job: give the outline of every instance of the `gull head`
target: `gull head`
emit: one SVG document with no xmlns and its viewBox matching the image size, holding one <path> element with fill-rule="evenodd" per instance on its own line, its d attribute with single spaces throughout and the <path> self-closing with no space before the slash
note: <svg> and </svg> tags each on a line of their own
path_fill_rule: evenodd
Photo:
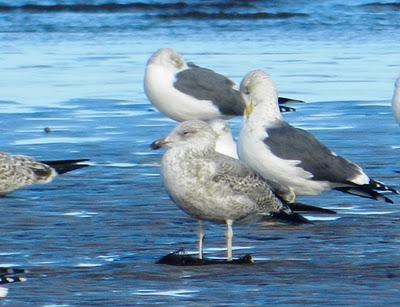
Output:
<svg viewBox="0 0 400 307">
<path fill-rule="evenodd" d="M 183 122 L 171 131 L 169 135 L 163 139 L 157 140 L 151 144 L 151 148 L 155 150 L 163 147 L 167 149 L 171 148 L 180 147 L 187 147 L 193 149 L 197 149 L 203 151 L 209 150 L 210 149 L 214 150 L 217 137 L 217 135 L 211 127 L 206 122 L 199 120 L 192 120 Z"/>
<path fill-rule="evenodd" d="M 395 82 L 395 87 L 396 89 L 400 89 L 400 78 L 399 76 Z"/>
<path fill-rule="evenodd" d="M 245 118 L 249 118 L 255 108 L 260 105 L 266 106 L 270 109 L 274 111 L 279 110 L 278 105 L 278 96 L 275 84 L 272 79 L 268 74 L 261 70 L 255 70 L 246 74 L 242 81 L 240 85 L 240 91 L 244 100 L 245 100 L 246 106 L 244 113 Z"/>
<path fill-rule="evenodd" d="M 148 65 L 152 64 L 157 65 L 159 65 L 169 70 L 174 71 L 176 72 L 186 68 L 188 66 L 187 65 L 184 59 L 178 52 L 171 48 L 161 48 L 153 54 L 150 58 L 148 62 Z"/>
<path fill-rule="evenodd" d="M 214 131 L 217 135 L 217 137 L 223 136 L 231 133 L 231 130 L 229 124 L 226 120 L 220 119 L 215 119 L 209 122 L 210 127 L 214 130 Z"/>
</svg>

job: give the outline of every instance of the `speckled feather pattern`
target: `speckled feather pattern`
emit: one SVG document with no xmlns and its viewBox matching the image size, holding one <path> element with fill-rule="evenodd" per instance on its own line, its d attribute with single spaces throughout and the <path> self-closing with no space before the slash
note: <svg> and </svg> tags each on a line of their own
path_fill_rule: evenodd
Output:
<svg viewBox="0 0 400 307">
<path fill-rule="evenodd" d="M 25 186 L 36 184 L 48 183 L 56 176 L 56 172 L 48 165 L 35 161 L 29 157 L 19 155 L 13 156 L 3 152 L 0 152 L 0 195 L 4 195 Z"/>
<path fill-rule="evenodd" d="M 290 209 L 277 198 L 264 180 L 246 167 L 238 160 L 220 154 L 212 150 L 206 151 L 184 148 L 171 148 L 165 154 L 162 161 L 162 170 L 165 186 L 170 196 L 178 205 L 183 210 L 193 217 L 199 219 L 222 223 L 229 219 L 246 222 L 260 219 L 264 215 L 284 211 L 290 214 Z"/>
</svg>

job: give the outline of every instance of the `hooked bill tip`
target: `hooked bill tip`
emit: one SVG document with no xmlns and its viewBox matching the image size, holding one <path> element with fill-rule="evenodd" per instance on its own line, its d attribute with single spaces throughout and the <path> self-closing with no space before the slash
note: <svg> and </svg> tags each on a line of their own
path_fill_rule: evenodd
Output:
<svg viewBox="0 0 400 307">
<path fill-rule="evenodd" d="M 157 150 L 161 148 L 163 144 L 163 140 L 157 140 L 155 141 L 150 144 L 150 148 L 153 150 Z"/>
</svg>

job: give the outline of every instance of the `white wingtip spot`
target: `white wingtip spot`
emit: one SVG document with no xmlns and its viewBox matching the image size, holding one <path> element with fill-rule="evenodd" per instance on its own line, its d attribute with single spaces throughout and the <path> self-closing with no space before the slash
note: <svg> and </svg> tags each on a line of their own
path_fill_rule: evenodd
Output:
<svg viewBox="0 0 400 307">
<path fill-rule="evenodd" d="M 3 287 L 0 287 L 0 298 L 5 297 L 6 297 L 8 293 L 8 289 Z"/>
</svg>

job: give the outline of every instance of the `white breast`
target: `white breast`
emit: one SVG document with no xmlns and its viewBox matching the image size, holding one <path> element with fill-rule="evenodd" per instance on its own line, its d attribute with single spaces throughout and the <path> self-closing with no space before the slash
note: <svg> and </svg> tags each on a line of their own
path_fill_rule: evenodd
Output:
<svg viewBox="0 0 400 307">
<path fill-rule="evenodd" d="M 400 125 L 400 87 L 396 87 L 393 95 L 392 102 L 392 107 L 395 118 L 398 124 L 399 123 Z"/>
<path fill-rule="evenodd" d="M 211 101 L 205 100 L 199 100 L 183 93 L 179 91 L 173 86 L 174 78 L 174 73 L 173 73 L 158 65 L 152 64 L 148 64 L 145 75 L 145 92 L 149 99 L 156 108 L 167 116 L 175 120 L 180 122 L 193 119 L 207 120 L 222 116 L 221 115 L 218 109 Z"/>
</svg>

